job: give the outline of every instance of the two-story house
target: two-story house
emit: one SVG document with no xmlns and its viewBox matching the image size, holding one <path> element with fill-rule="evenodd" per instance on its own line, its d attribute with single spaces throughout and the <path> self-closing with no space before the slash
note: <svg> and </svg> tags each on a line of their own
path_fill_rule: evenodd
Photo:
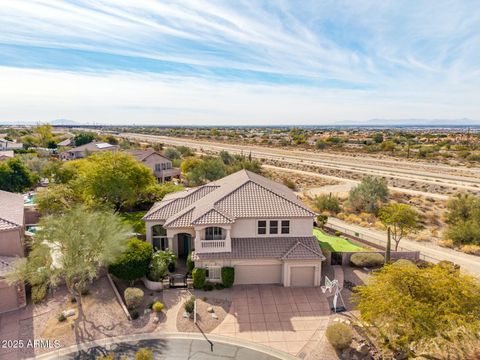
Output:
<svg viewBox="0 0 480 360">
<path fill-rule="evenodd" d="M 241 170 L 222 179 L 202 186 L 167 195 L 162 201 L 155 204 L 145 216 L 147 235 L 147 240 L 160 249 L 170 248 L 181 258 L 186 256 L 193 250 L 192 257 L 195 262 L 195 266 L 207 269 L 207 277 L 210 282 L 220 281 L 220 271 L 222 266 L 233 266 L 235 270 L 235 284 L 282 284 L 286 286 L 319 286 L 321 278 L 321 262 L 325 259 L 316 239 L 312 234 L 315 214 L 298 199 L 292 191 L 283 185 L 246 170 Z"/>
<path fill-rule="evenodd" d="M 141 162 L 152 170 L 152 172 L 159 182 L 169 181 L 176 177 L 180 177 L 180 169 L 173 167 L 171 160 L 150 148 L 145 150 L 128 150 L 127 152 L 137 159 L 137 161 Z"/>
<path fill-rule="evenodd" d="M 5 278 L 13 269 L 13 263 L 20 257 L 24 257 L 24 199 L 22 195 L 8 192 L 0 190 L 0 313 L 17 309 L 26 305 L 25 290 L 23 283 L 9 284 Z"/>
</svg>

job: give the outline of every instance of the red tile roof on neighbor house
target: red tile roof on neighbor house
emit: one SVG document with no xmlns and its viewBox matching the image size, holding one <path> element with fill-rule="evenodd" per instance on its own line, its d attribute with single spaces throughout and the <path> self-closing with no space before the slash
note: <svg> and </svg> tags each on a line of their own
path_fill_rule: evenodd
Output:
<svg viewBox="0 0 480 360">
<path fill-rule="evenodd" d="M 316 214 L 300 201 L 292 191 L 285 186 L 247 170 L 241 170 L 235 173 L 207 185 L 173 194 L 153 206 L 145 216 L 143 220 L 165 220 L 165 228 L 178 223 L 175 221 L 182 217 L 184 226 L 192 226 L 196 224 L 216 224 L 218 220 L 222 223 L 240 218 L 285 217 L 312 217 Z"/>
<path fill-rule="evenodd" d="M 290 260 L 323 260 L 325 259 L 319 247 L 317 239 L 313 236 L 309 237 L 266 237 L 244 238 L 232 238 L 232 247 L 231 252 L 203 253 L 194 252 L 192 255 L 193 260 L 237 259 L 265 259 Z"/>
<path fill-rule="evenodd" d="M 23 195 L 4 191 L 0 190 L 0 231 L 10 230 L 24 226 L 24 200 Z"/>
</svg>

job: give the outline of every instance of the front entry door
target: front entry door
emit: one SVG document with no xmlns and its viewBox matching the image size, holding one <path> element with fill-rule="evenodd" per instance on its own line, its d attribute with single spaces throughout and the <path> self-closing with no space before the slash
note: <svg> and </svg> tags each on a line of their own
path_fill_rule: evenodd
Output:
<svg viewBox="0 0 480 360">
<path fill-rule="evenodd" d="M 190 244 L 191 236 L 190 234 L 180 233 L 182 234 L 178 234 L 178 256 L 181 258 L 185 258 L 188 256 L 190 249 Z"/>
</svg>

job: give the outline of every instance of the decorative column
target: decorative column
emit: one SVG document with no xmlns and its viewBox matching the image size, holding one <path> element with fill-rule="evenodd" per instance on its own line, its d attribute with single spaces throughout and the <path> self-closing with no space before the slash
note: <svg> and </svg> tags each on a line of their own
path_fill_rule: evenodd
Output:
<svg viewBox="0 0 480 360">
<path fill-rule="evenodd" d="M 231 228 L 229 227 L 227 228 L 226 229 L 225 247 L 225 251 L 227 252 L 231 252 Z"/>
<path fill-rule="evenodd" d="M 199 229 L 195 229 L 195 234 L 194 243 L 195 251 L 198 252 L 202 252 L 201 243 L 201 230 Z"/>
</svg>

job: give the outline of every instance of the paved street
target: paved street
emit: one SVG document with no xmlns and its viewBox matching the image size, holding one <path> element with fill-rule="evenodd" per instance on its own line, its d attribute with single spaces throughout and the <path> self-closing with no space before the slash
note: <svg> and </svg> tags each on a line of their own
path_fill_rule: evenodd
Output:
<svg viewBox="0 0 480 360">
<path fill-rule="evenodd" d="M 116 356 L 125 355 L 128 359 L 135 358 L 135 353 L 141 348 L 148 348 L 152 350 L 155 359 L 182 360 L 188 359 L 203 360 L 219 359 L 240 360 L 288 360 L 295 359 L 287 354 L 283 353 L 253 344 L 231 341 L 223 337 L 211 336 L 213 346 L 204 338 L 202 334 L 162 334 L 158 333 L 154 334 L 134 335 L 130 337 L 123 337 L 120 339 L 105 339 L 105 344 L 93 344 L 84 348 L 79 351 L 75 348 L 69 349 L 73 352 L 52 353 L 38 357 L 38 359 L 47 360 L 61 359 L 90 360 L 94 360 L 103 355 L 114 353 Z"/>
</svg>

